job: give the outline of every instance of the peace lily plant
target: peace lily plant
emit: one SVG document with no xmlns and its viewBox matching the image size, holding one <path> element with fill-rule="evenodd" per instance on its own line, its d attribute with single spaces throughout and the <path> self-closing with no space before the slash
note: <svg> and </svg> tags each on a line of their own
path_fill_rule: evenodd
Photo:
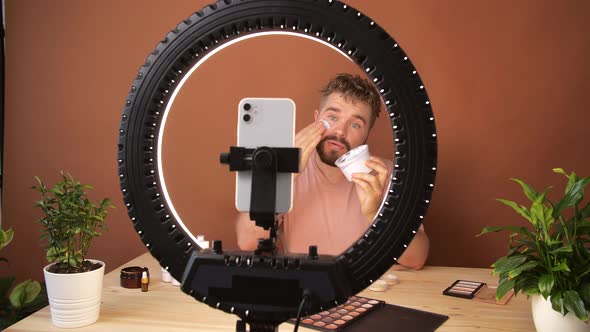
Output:
<svg viewBox="0 0 590 332">
<path fill-rule="evenodd" d="M 500 279 L 495 298 L 500 299 L 511 289 L 529 295 L 541 294 L 544 299 L 550 299 L 553 310 L 564 316 L 569 312 L 574 314 L 579 320 L 587 322 L 590 305 L 590 203 L 582 204 L 584 197 L 584 189 L 590 180 L 590 177 L 581 178 L 573 172 L 569 175 L 562 168 L 555 168 L 553 172 L 564 175 L 567 181 L 564 195 L 554 203 L 547 198 L 550 187 L 539 193 L 520 179 L 511 179 L 520 185 L 531 203 L 529 208 L 506 199 L 497 199 L 513 209 L 530 223 L 529 227 L 505 226 L 485 227 L 480 235 L 501 231 L 510 231 L 508 253 L 493 264 L 493 274 L 498 275 Z M 539 328 L 536 319 L 534 324 Z"/>
</svg>

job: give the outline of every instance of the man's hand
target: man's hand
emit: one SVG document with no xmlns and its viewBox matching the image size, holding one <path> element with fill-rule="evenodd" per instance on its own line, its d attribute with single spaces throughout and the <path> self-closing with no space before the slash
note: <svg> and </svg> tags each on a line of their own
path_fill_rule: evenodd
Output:
<svg viewBox="0 0 590 332">
<path fill-rule="evenodd" d="M 317 122 L 311 124 L 300 131 L 296 134 L 295 141 L 295 147 L 300 148 L 301 152 L 299 168 L 299 173 L 294 173 L 294 177 L 298 176 L 306 167 L 311 154 L 315 149 L 318 144 L 322 139 L 322 135 L 326 129 L 321 123 Z"/>
<path fill-rule="evenodd" d="M 377 212 L 381 203 L 383 194 L 383 190 L 388 180 L 388 169 L 386 164 L 382 159 L 372 156 L 365 163 L 369 168 L 373 169 L 373 172 L 369 174 L 363 173 L 352 173 L 352 180 L 355 184 L 355 189 L 361 205 L 361 211 L 365 216 L 369 222 L 373 220 L 373 218 Z"/>
</svg>

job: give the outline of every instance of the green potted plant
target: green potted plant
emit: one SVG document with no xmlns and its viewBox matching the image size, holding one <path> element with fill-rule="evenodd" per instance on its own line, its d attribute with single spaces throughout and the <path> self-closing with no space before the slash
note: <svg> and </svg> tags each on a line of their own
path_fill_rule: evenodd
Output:
<svg viewBox="0 0 590 332">
<path fill-rule="evenodd" d="M 573 172 L 569 175 L 562 168 L 557 168 L 552 171 L 564 175 L 567 180 L 564 195 L 553 203 L 546 197 L 552 186 L 539 193 L 520 179 L 511 179 L 521 186 L 526 196 L 531 201 L 529 208 L 506 199 L 497 199 L 513 209 L 528 221 L 528 227 L 518 226 L 505 226 L 485 227 L 480 235 L 501 231 L 510 231 L 508 253 L 499 259 L 492 265 L 494 274 L 500 276 L 496 296 L 499 299 L 512 288 L 516 293 L 521 292 L 531 297 L 533 319 L 537 331 L 589 331 L 588 312 L 590 308 L 590 203 L 583 204 L 584 198 L 584 189 L 590 181 L 590 177 L 581 178 Z"/>
<path fill-rule="evenodd" d="M 101 261 L 86 258 L 92 240 L 101 235 L 100 230 L 108 230 L 104 220 L 108 214 L 108 208 L 113 207 L 107 197 L 95 204 L 88 199 L 86 190 L 93 189 L 90 185 L 82 184 L 71 175 L 61 172 L 61 181 L 56 182 L 52 188 L 47 188 L 39 177 L 35 177 L 39 185 L 31 187 L 41 193 L 41 200 L 36 202 L 36 206 L 42 211 L 43 215 L 38 221 L 42 227 L 42 234 L 41 239 L 46 242 L 46 256 L 50 264 L 43 269 L 45 279 L 53 324 L 58 327 L 70 328 L 84 326 L 94 323 L 99 317 L 105 263 Z"/>
<path fill-rule="evenodd" d="M 28 279 L 12 287 L 15 280 L 12 276 L 0 278 L 0 331 L 29 315 L 47 304 L 42 288 L 39 282 Z M 14 236 L 14 232 L 11 228 L 5 231 L 0 228 L 0 251 L 12 241 Z M 7 259 L 0 257 L 0 261 L 8 263 Z"/>
</svg>

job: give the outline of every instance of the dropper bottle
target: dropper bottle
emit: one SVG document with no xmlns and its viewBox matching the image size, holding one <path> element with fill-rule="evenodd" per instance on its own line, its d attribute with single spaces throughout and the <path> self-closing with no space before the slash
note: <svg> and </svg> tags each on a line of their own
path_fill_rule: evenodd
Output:
<svg viewBox="0 0 590 332">
<path fill-rule="evenodd" d="M 148 291 L 149 279 L 146 271 L 143 271 L 142 273 L 141 284 L 141 288 L 142 292 L 146 292 Z"/>
</svg>

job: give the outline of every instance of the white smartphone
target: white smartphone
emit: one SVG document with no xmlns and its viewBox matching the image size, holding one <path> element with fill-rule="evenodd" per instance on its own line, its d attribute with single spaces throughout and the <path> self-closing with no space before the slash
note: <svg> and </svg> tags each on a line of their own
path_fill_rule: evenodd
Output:
<svg viewBox="0 0 590 332">
<path fill-rule="evenodd" d="M 254 148 L 263 146 L 272 147 L 294 147 L 295 127 L 295 103 L 290 98 L 245 98 L 240 101 L 238 111 L 238 122 L 237 147 Z M 292 207 L 293 187 L 293 173 L 277 173 L 276 182 L 276 202 L 275 207 L 276 213 L 285 213 L 290 211 Z M 238 171 L 236 175 L 236 208 L 242 212 L 249 212 L 251 199 L 252 171 Z"/>
</svg>

